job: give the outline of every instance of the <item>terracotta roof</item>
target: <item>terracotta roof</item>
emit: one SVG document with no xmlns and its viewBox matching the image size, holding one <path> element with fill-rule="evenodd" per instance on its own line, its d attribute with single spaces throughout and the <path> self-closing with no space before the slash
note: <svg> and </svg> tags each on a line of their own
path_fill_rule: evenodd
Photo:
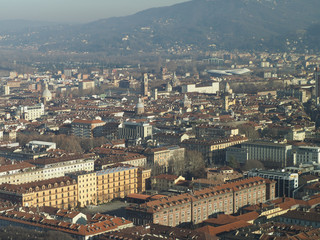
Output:
<svg viewBox="0 0 320 240">
<path fill-rule="evenodd" d="M 161 174 L 156 176 L 155 176 L 152 178 L 159 179 L 160 179 L 172 181 L 176 180 L 178 177 L 179 176 L 167 174 Z"/>
<path fill-rule="evenodd" d="M 75 123 L 88 124 L 94 124 L 101 123 L 105 123 L 104 121 L 98 120 L 86 120 L 76 119 L 71 123 Z"/>
<path fill-rule="evenodd" d="M 80 236 L 87 236 L 98 235 L 108 231 L 117 230 L 121 226 L 128 225 L 132 225 L 132 222 L 129 221 L 122 218 L 112 217 L 107 215 L 97 214 L 91 218 L 90 224 L 85 225 L 77 224 L 51 219 L 46 218 L 45 216 L 31 213 L 21 212 L 13 210 L 1 212 L 0 217 L 1 221 L 6 221 L 19 223 L 41 228 L 64 232 Z"/>
<path fill-rule="evenodd" d="M 39 191 L 43 188 L 41 187 L 44 186 L 48 188 L 50 184 L 52 188 L 61 187 L 60 183 L 64 183 L 66 186 L 68 182 L 72 185 L 76 184 L 75 180 L 69 177 L 61 177 L 57 178 L 54 178 L 46 180 L 33 182 L 17 185 L 5 183 L 0 185 L 0 190 L 1 190 L 9 192 L 13 192 L 21 194 L 29 192 L 31 188 L 32 193 L 34 191 Z M 55 183 L 59 184 L 55 187 Z M 38 186 L 39 190 L 36 190 Z"/>
<path fill-rule="evenodd" d="M 218 227 L 206 226 L 195 230 L 199 232 L 204 232 L 210 234 L 208 235 L 214 236 L 222 233 L 229 232 L 234 230 L 252 225 L 243 220 L 239 220 L 239 221 L 231 223 L 221 226 Z"/>
<path fill-rule="evenodd" d="M 6 172 L 14 170 L 29 168 L 32 168 L 36 166 L 27 162 L 19 162 L 21 163 L 14 164 L 4 165 L 0 166 L 0 172 Z"/>
<path fill-rule="evenodd" d="M 134 193 L 132 194 L 127 195 L 127 198 L 131 198 L 135 199 L 146 200 L 151 197 L 149 196 L 151 195 L 137 194 Z"/>
</svg>

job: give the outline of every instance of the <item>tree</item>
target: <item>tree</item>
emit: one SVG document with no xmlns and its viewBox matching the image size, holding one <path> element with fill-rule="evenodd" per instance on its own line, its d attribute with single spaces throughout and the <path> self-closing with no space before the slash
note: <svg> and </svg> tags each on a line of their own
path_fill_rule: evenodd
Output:
<svg viewBox="0 0 320 240">
<path fill-rule="evenodd" d="M 234 169 L 238 169 L 240 166 L 239 162 L 236 160 L 234 156 L 231 156 L 228 163 L 228 166 Z"/>
<path fill-rule="evenodd" d="M 185 174 L 185 169 L 186 171 L 185 165 L 186 167 L 185 160 L 185 155 L 179 156 L 180 155 L 176 155 L 172 156 L 168 163 L 168 173 L 171 174 L 180 176 L 181 175 Z"/>
<path fill-rule="evenodd" d="M 243 169 L 246 171 L 248 171 L 252 169 L 265 169 L 265 167 L 263 163 L 261 161 L 257 160 L 248 160 L 244 166 Z"/>
<path fill-rule="evenodd" d="M 239 132 L 241 134 L 245 134 L 245 136 L 249 139 L 256 139 L 260 138 L 259 132 L 256 130 L 255 129 L 252 125 L 246 124 L 242 124 L 238 126 Z"/>
<path fill-rule="evenodd" d="M 196 178 L 200 178 L 204 176 L 205 176 L 205 163 L 203 157 L 201 153 L 196 151 L 191 151 L 187 150 L 185 154 L 185 169 L 186 169 L 185 173 L 186 175 L 189 179 L 193 177 Z"/>
</svg>

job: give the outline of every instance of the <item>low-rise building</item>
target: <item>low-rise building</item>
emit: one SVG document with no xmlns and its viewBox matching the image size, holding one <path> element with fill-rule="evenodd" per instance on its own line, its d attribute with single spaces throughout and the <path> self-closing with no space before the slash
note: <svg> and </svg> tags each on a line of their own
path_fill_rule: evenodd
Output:
<svg viewBox="0 0 320 240">
<path fill-rule="evenodd" d="M 182 180 L 185 180 L 185 178 L 181 176 L 172 175 L 168 174 L 159 174 L 161 175 L 154 176 L 151 181 L 151 186 L 153 190 L 160 191 L 166 191 L 170 189 L 178 182 Z"/>
</svg>

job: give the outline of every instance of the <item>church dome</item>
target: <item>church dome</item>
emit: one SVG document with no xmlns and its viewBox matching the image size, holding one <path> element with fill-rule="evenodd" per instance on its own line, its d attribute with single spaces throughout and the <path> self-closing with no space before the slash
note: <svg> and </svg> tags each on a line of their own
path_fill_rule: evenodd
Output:
<svg viewBox="0 0 320 240">
<path fill-rule="evenodd" d="M 48 85 L 45 85 L 45 89 L 42 94 L 42 98 L 46 100 L 47 101 L 53 100 L 52 99 L 52 94 L 49 90 L 47 86 Z"/>
</svg>

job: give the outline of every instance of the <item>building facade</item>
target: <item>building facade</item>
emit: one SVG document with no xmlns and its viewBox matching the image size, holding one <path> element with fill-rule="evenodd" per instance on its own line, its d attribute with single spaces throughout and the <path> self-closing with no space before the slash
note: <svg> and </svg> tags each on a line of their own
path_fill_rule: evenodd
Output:
<svg viewBox="0 0 320 240">
<path fill-rule="evenodd" d="M 149 138 L 151 138 L 152 134 L 152 127 L 149 123 L 139 122 L 124 122 L 121 127 L 120 125 L 119 132 L 119 138 L 121 139 L 132 140 L 136 140 L 140 139 L 143 140 Z"/>
<path fill-rule="evenodd" d="M 30 207 L 47 206 L 60 208 L 67 209 L 73 208 L 77 205 L 78 197 L 77 192 L 78 186 L 76 180 L 72 179 L 68 177 L 61 177 L 48 180 L 34 182 L 18 185 L 8 184 L 4 184 L 0 185 L 0 198 L 14 202 L 26 207 Z"/>
<path fill-rule="evenodd" d="M 320 164 L 320 147 L 302 146 L 300 146 L 294 150 L 293 157 L 293 161 L 294 165 L 297 165 L 309 163 L 313 163 Z"/>
<path fill-rule="evenodd" d="M 244 148 L 248 150 L 248 160 L 256 160 L 260 161 L 267 167 L 284 167 L 291 166 L 293 165 L 292 152 L 292 147 L 291 145 L 269 142 L 257 141 L 253 141 L 251 142 L 246 142 L 242 144 L 241 143 L 241 148 Z"/>
<path fill-rule="evenodd" d="M 44 105 L 43 103 L 41 103 L 31 106 L 19 106 L 16 111 L 16 116 L 18 116 L 22 119 L 24 119 L 28 121 L 30 120 L 34 120 L 38 118 L 39 118 L 45 114 L 45 110 Z"/>
<path fill-rule="evenodd" d="M 97 203 L 97 181 L 96 172 L 78 172 L 76 173 L 68 174 L 69 177 L 76 180 L 78 184 L 78 193 L 77 191 L 78 201 L 77 206 L 80 207 L 84 207 L 90 205 L 96 205 Z"/>
<path fill-rule="evenodd" d="M 295 189 L 297 189 L 299 185 L 299 177 L 297 173 L 291 173 L 287 172 L 275 171 L 269 170 L 271 171 L 263 170 L 251 170 L 247 173 L 249 177 L 253 177 L 258 176 L 263 178 L 272 180 L 276 181 L 275 190 L 275 196 L 278 197 L 284 197 L 282 196 L 290 197 L 294 198 L 294 193 Z"/>
<path fill-rule="evenodd" d="M 114 199 L 119 198 L 124 198 L 128 195 L 133 193 L 144 192 L 145 190 L 146 180 L 150 178 L 151 172 L 150 170 L 143 170 L 137 167 L 132 166 L 128 165 L 118 165 L 120 166 L 107 168 L 96 172 L 97 180 L 97 202 L 99 203 L 108 202 Z"/>
<path fill-rule="evenodd" d="M 238 136 L 234 136 L 236 137 L 232 137 L 223 139 L 207 141 L 205 140 L 189 139 L 182 142 L 182 146 L 189 150 L 200 152 L 203 156 L 205 161 L 209 164 L 216 162 L 222 161 L 221 159 L 225 160 L 225 149 L 232 146 L 245 142 L 248 140 L 246 137 Z"/>
<path fill-rule="evenodd" d="M 150 223 L 154 223 L 169 226 L 177 226 L 183 223 L 192 223 L 197 224 L 209 218 L 209 216 L 220 213 L 231 214 L 237 212 L 240 208 L 249 204 L 256 204 L 266 202 L 266 196 L 267 186 L 265 180 L 259 177 L 255 177 L 253 178 L 245 179 L 225 184 L 212 188 L 206 188 L 202 190 L 170 197 L 165 197 L 161 199 L 131 206 L 126 209 L 128 218 L 138 225 Z"/>
<path fill-rule="evenodd" d="M 73 135 L 84 138 L 100 137 L 104 135 L 104 125 L 107 124 L 103 121 L 99 120 L 84 120 L 76 119 L 71 123 L 72 133 Z"/>
</svg>

